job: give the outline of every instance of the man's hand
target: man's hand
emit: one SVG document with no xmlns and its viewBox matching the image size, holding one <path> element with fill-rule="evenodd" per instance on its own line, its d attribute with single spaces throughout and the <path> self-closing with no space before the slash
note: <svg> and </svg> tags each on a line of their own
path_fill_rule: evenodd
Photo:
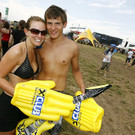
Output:
<svg viewBox="0 0 135 135">
<path fill-rule="evenodd" d="M 86 94 L 85 93 L 86 86 L 85 88 L 85 86 L 81 88 L 82 95 Z"/>
</svg>

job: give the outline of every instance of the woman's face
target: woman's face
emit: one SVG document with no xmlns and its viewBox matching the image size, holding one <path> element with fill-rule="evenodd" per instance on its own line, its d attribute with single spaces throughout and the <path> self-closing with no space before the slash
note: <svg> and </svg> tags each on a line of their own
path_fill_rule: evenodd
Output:
<svg viewBox="0 0 135 135">
<path fill-rule="evenodd" d="M 110 51 L 112 52 L 113 51 L 113 47 L 111 47 Z"/>
<path fill-rule="evenodd" d="M 27 37 L 31 43 L 32 45 L 36 46 L 40 46 L 45 39 L 46 31 L 45 23 L 38 21 L 32 21 L 30 24 L 30 26 L 29 31 L 28 29 L 26 33 Z"/>
</svg>

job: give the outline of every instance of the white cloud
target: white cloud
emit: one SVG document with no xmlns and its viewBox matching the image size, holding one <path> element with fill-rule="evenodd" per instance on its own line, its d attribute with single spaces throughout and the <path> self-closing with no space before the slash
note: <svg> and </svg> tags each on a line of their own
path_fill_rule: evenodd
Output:
<svg viewBox="0 0 135 135">
<path fill-rule="evenodd" d="M 134 14 L 135 12 L 134 10 L 117 10 L 113 12 L 115 12 L 125 14 Z"/>
<path fill-rule="evenodd" d="M 27 6 L 20 4 L 17 0 L 17 2 L 13 0 L 10 0 L 6 3 L 0 2 L 0 9 L 2 5 L 3 10 L 2 15 L 4 18 L 5 16 L 5 8 L 8 7 L 9 9 L 8 21 L 9 20 L 14 21 L 14 20 L 18 21 L 22 19 L 24 19 L 26 21 L 31 15 L 35 15 L 39 16 L 43 18 L 44 16 L 44 14 L 45 10 L 44 10 L 39 7 L 32 5 L 34 6 L 29 5 L 31 6 Z"/>
<path fill-rule="evenodd" d="M 112 19 L 116 21 L 112 21 L 111 23 L 111 19 L 103 16 L 99 20 L 98 16 L 97 19 L 92 19 L 91 12 L 92 10 L 96 10 L 93 13 L 93 14 L 97 12 L 97 8 L 89 8 L 87 4 L 86 4 L 86 8 L 90 9 L 90 12 L 86 12 L 82 15 L 84 15 L 84 17 L 77 17 L 76 18 L 75 13 L 73 17 L 74 10 L 79 10 L 78 9 L 78 6 L 85 2 L 85 4 L 87 2 L 88 4 L 88 0 L 75 0 L 74 7 L 74 9 L 71 9 L 71 7 L 68 7 L 69 3 L 68 3 L 66 8 L 68 11 L 68 9 L 72 11 L 72 12 L 70 15 L 69 13 L 67 14 L 68 18 L 68 23 L 66 29 L 64 29 L 65 32 L 70 31 L 70 27 L 72 26 L 76 27 L 80 26 L 81 27 L 86 27 L 86 29 L 90 29 L 92 32 L 96 32 L 103 33 L 108 35 L 115 36 L 121 38 L 129 38 L 129 40 L 134 40 L 135 36 L 134 24 L 131 23 L 131 25 L 127 27 L 127 25 L 123 24 L 126 22 L 119 21 L 124 18 L 118 19 Z M 4 0 L 6 1 L 0 0 L 0 10 L 2 13 L 3 18 L 5 13 L 5 8 L 8 7 L 9 9 L 9 14 L 8 19 L 12 21 L 16 20 L 17 21 L 21 20 L 22 19 L 26 20 L 32 15 L 37 15 L 43 18 L 44 17 L 45 7 L 44 9 L 40 8 L 42 7 L 37 5 L 42 4 L 42 5 L 47 3 L 42 0 L 42 2 L 40 2 L 36 0 L 32 1 L 27 1 L 29 2 L 25 5 L 20 3 L 27 3 L 23 0 Z M 125 19 L 128 14 L 128 17 L 131 17 L 133 23 L 134 21 L 134 16 L 132 15 L 131 14 L 135 14 L 134 9 L 132 9 L 133 6 L 134 8 L 134 3 L 132 3 L 132 6 L 130 9 L 126 6 L 130 3 L 124 0 L 90 0 L 89 5 L 92 6 L 100 8 L 98 9 L 106 8 L 105 11 L 107 12 L 104 14 L 108 15 L 109 14 L 110 15 L 113 11 L 113 18 L 117 11 L 117 13 L 123 13 Z M 48 0 L 48 5 L 53 3 L 55 1 L 51 0 L 49 2 Z M 79 19 L 81 18 L 85 18 L 85 15 L 88 16 L 87 19 Z M 107 8 L 110 8 L 111 8 L 111 12 L 109 12 Z M 79 31 L 83 32 L 85 30 L 81 29 Z M 62 1 L 58 0 L 57 0 L 57 4 L 58 3 Z M 84 12 L 83 9 L 81 9 L 82 13 Z M 112 10 L 112 8 L 116 8 L 117 9 Z M 61 3 L 61 7 L 62 7 L 62 3 Z M 83 7 L 85 5 L 84 3 Z M 121 17 L 123 17 L 122 14 Z M 66 1 L 69 2 L 71 1 Z M 130 2 L 131 5 L 131 0 Z"/>
<path fill-rule="evenodd" d="M 93 2 L 89 2 L 88 5 L 91 6 L 97 7 L 108 8 L 118 8 L 122 6 L 122 5 L 126 3 L 126 0 L 111 0 L 113 1 L 109 0 L 97 0 Z"/>
<path fill-rule="evenodd" d="M 123 25 L 125 24 L 119 23 L 106 21 L 102 20 L 104 21 L 96 20 L 82 20 L 72 16 L 68 14 L 68 23 L 67 28 L 64 29 L 64 31 L 65 33 L 70 31 L 72 29 L 68 29 L 72 26 L 74 27 L 78 27 L 80 24 L 80 27 L 85 27 L 86 25 L 86 30 L 89 29 L 90 29 L 92 33 L 95 32 L 103 33 L 109 35 L 116 37 L 118 37 L 124 39 L 128 38 L 130 42 L 134 43 L 132 42 L 134 42 L 135 32 L 131 31 L 127 31 L 123 29 Z M 83 32 L 84 31 L 83 29 L 79 29 L 80 30 L 79 31 Z M 75 29 L 75 30 L 79 30 L 77 29 Z"/>
<path fill-rule="evenodd" d="M 98 20 L 81 20 L 77 18 L 73 17 L 69 16 L 71 17 L 68 16 L 68 20 L 69 18 L 70 20 L 68 24 L 66 29 L 64 29 L 64 31 L 65 33 L 70 31 L 72 29 L 69 29 L 71 26 L 76 27 L 80 26 L 81 27 L 85 28 L 86 26 L 86 30 L 89 29 L 90 29 L 92 33 L 95 32 L 103 33 L 108 35 L 115 36 L 120 38 L 124 37 L 119 34 L 121 34 L 120 27 L 122 24 L 117 23 L 113 22 L 102 21 Z M 85 29 L 79 29 L 80 33 L 81 32 L 85 31 L 83 30 Z M 78 30 L 78 29 L 74 29 L 74 30 Z"/>
<path fill-rule="evenodd" d="M 103 20 L 102 21 L 100 20 L 92 20 L 90 19 L 86 20 L 82 20 L 75 17 L 72 17 L 72 16 L 68 14 L 68 27 L 67 25 L 68 28 L 72 26 L 74 27 L 78 27 L 80 24 L 80 27 L 87 27 L 87 29 L 90 28 L 88 29 L 101 30 L 105 30 L 103 31 L 107 30 L 108 31 L 112 29 L 118 29 L 124 24 L 113 22 L 111 22 Z"/>
<path fill-rule="evenodd" d="M 76 3 L 84 3 L 84 0 L 76 0 Z"/>
</svg>

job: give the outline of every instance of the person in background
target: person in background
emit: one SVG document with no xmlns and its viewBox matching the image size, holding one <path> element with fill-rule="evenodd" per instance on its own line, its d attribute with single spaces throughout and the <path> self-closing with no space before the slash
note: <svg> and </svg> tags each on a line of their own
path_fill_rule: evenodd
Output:
<svg viewBox="0 0 135 135">
<path fill-rule="evenodd" d="M 1 21 L 2 14 L 0 11 L 0 19 Z"/>
<path fill-rule="evenodd" d="M 110 47 L 110 48 L 106 50 L 103 54 L 104 58 L 103 59 L 102 66 L 101 67 L 97 69 L 98 74 L 100 70 L 104 70 L 105 69 L 104 75 L 102 76 L 106 77 L 107 76 L 107 72 L 109 72 L 109 68 L 112 63 L 112 57 L 114 53 L 115 49 L 115 47 Z"/>
<path fill-rule="evenodd" d="M 71 65 L 73 75 L 79 87 L 83 94 L 85 93 L 85 87 L 81 72 L 80 73 L 79 64 L 79 48 L 77 44 L 73 41 L 63 36 L 63 29 L 66 27 L 67 23 L 67 16 L 65 10 L 57 6 L 53 5 L 46 10 L 45 15 L 45 21 L 47 29 L 48 32 L 50 36 L 45 38 L 46 39 L 41 49 L 38 49 L 38 50 L 41 60 L 42 67 L 36 79 L 39 80 L 52 80 L 54 81 L 56 85 L 54 89 L 55 90 L 59 92 L 64 93 L 65 92 L 67 77 L 68 72 Z M 62 125 L 62 116 L 59 121 L 55 122 L 55 126 L 50 130 L 48 132 L 52 135 L 57 135 L 60 133 Z"/>
<path fill-rule="evenodd" d="M 128 61 L 128 65 L 129 64 L 133 54 L 132 48 L 131 50 L 130 48 L 126 56 L 125 66 L 127 63 Z"/>
<path fill-rule="evenodd" d="M 28 20 L 26 26 L 25 33 L 27 37 L 26 36 L 26 41 L 20 43 L 10 48 L 7 52 L 2 58 L 1 62 L 0 63 L 0 86 L 3 90 L 3 92 L 0 96 L 0 135 L 15 135 L 15 129 L 19 121 L 20 121 L 25 118 L 27 118 L 27 116 L 22 113 L 18 108 L 14 106 L 10 103 L 12 98 L 14 94 L 14 89 L 17 83 L 21 82 L 25 82 L 33 79 L 34 75 L 36 75 L 37 74 L 39 70 L 39 66 L 37 60 L 36 50 L 36 46 L 40 46 L 43 42 L 45 39 L 46 32 L 45 21 L 41 18 L 37 16 L 31 16 Z M 5 78 L 7 74 L 9 78 L 7 81 Z"/>
<path fill-rule="evenodd" d="M 3 28 L 1 28 L 1 23 L 0 26 L 0 32 L 2 36 L 3 34 L 1 41 L 2 39 L 2 45 L 3 57 L 6 52 L 7 52 L 8 48 L 8 44 L 11 32 L 12 32 L 9 27 L 9 23 L 6 21 L 5 20 Z"/>
<path fill-rule="evenodd" d="M 106 49 L 107 45 L 108 44 L 104 44 L 104 47 L 102 48 Z"/>
<path fill-rule="evenodd" d="M 15 45 L 21 42 L 21 39 L 22 41 L 25 36 L 24 27 L 25 29 L 26 22 L 24 20 L 20 20 L 19 23 L 19 29 L 16 29 L 12 31 L 9 41 L 9 47 L 13 45 Z M 12 43 L 13 43 L 13 44 L 12 45 Z"/>
<path fill-rule="evenodd" d="M 1 47 L 2 49 L 1 40 L 1 31 L 0 34 L 0 61 L 1 59 Z M 1 20 L 2 14 L 0 11 L 0 28 L 2 24 Z"/>
<path fill-rule="evenodd" d="M 135 65 L 135 55 L 133 53 L 132 58 L 133 60 L 131 64 L 129 64 L 126 66 L 124 67 L 126 68 L 130 67 L 134 65 Z"/>
</svg>

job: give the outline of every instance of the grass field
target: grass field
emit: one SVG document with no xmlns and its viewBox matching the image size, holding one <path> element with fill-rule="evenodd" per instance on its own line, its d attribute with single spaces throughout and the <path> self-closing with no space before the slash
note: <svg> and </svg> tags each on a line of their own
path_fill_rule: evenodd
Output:
<svg viewBox="0 0 135 135">
<path fill-rule="evenodd" d="M 98 97 L 94 98 L 97 103 L 103 108 L 104 108 L 104 114 L 101 129 L 98 133 L 89 132 L 85 132 L 78 129 L 74 127 L 68 123 L 64 120 L 63 123 L 62 132 L 61 130 L 61 135 L 135 135 L 135 106 L 134 108 L 135 102 L 135 66 L 125 69 L 124 64 L 126 56 L 119 53 L 114 54 L 113 57 L 112 65 L 111 65 L 109 73 L 107 77 L 103 77 L 103 75 L 104 71 L 99 71 L 101 72 L 97 73 L 97 68 L 101 66 L 103 57 L 102 55 L 105 50 L 100 48 L 96 48 L 91 46 L 80 44 L 78 44 L 80 49 L 80 56 L 79 61 L 80 65 L 80 69 L 82 73 L 86 87 L 96 86 L 106 84 L 111 84 L 112 86 L 111 88 L 98 96 Z M 67 83 L 66 93 L 71 95 L 74 96 L 76 91 L 80 90 L 79 89 L 74 79 L 71 70 L 71 68 L 68 74 Z M 41 134 L 46 135 L 46 132 Z"/>
<path fill-rule="evenodd" d="M 104 108 L 104 115 L 101 130 L 97 133 L 90 132 L 86 132 L 79 130 L 68 123 L 64 120 L 61 135 L 135 135 L 135 106 L 134 108 L 135 100 L 135 66 L 125 69 L 124 65 L 126 56 L 121 54 L 122 53 L 116 53 L 113 55 L 113 59 L 108 76 L 107 77 L 103 77 L 103 75 L 104 71 L 99 71 L 101 72 L 97 73 L 97 68 L 101 66 L 103 57 L 102 55 L 105 50 L 100 48 L 96 48 L 91 46 L 80 44 L 79 43 L 80 51 L 80 56 L 79 60 L 80 64 L 80 69 L 82 73 L 86 87 L 96 86 L 106 84 L 111 84 L 112 86 L 111 88 L 100 95 L 98 97 L 94 98 L 97 103 L 102 107 Z M 67 93 L 74 96 L 75 92 L 79 90 L 79 88 L 76 83 L 72 75 L 71 69 L 68 75 L 66 93 Z"/>
</svg>

